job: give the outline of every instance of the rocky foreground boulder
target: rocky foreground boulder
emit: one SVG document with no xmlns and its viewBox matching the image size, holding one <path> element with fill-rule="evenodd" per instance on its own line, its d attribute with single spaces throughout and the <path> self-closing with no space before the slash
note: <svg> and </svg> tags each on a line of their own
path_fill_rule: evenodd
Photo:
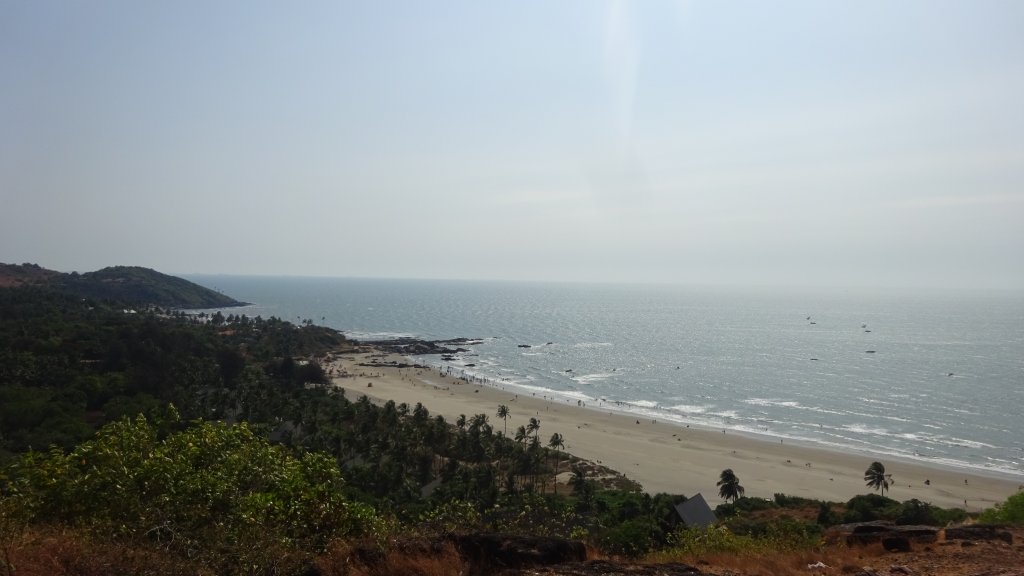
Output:
<svg viewBox="0 0 1024 576">
<path fill-rule="evenodd" d="M 1003 526 L 997 525 L 976 524 L 946 528 L 944 534 L 947 541 L 955 540 L 972 541 L 981 541 L 1000 540 L 1007 544 L 1012 545 L 1014 541 L 1013 534 Z"/>
<path fill-rule="evenodd" d="M 586 562 L 563 564 L 523 570 L 509 570 L 498 572 L 498 576 L 701 576 L 705 573 L 692 566 L 680 563 L 652 564 L 639 564 L 619 563 L 602 560 L 595 560 Z"/>
<path fill-rule="evenodd" d="M 545 537 L 520 536 L 486 533 L 455 535 L 450 537 L 452 543 L 462 558 L 466 560 L 473 568 L 474 573 L 483 574 L 495 574 L 507 569 L 520 569 L 584 561 L 586 557 L 586 550 L 583 542 L 559 538 Z"/>
<path fill-rule="evenodd" d="M 943 529 L 931 526 L 895 525 L 890 522 L 879 521 L 839 525 L 830 528 L 826 535 L 827 539 L 833 542 L 843 542 L 851 546 L 864 546 L 879 543 L 889 552 L 909 552 L 914 544 L 931 544 L 941 539 L 946 542 L 959 541 L 971 542 L 1000 540 L 1009 545 L 1013 545 L 1013 535 L 1002 526 L 980 524 L 956 526 Z"/>
<path fill-rule="evenodd" d="M 553 537 L 541 537 L 488 533 L 453 534 L 446 537 L 430 539 L 413 539 L 393 542 L 390 552 L 386 552 L 376 545 L 358 546 L 349 550 L 342 565 L 359 565 L 369 574 L 387 573 L 388 554 L 395 554 L 417 557 L 441 557 L 448 551 L 455 550 L 462 564 L 459 573 L 468 576 L 701 576 L 705 573 L 692 566 L 680 563 L 648 564 L 602 560 L 587 560 L 587 547 L 579 541 Z"/>
</svg>

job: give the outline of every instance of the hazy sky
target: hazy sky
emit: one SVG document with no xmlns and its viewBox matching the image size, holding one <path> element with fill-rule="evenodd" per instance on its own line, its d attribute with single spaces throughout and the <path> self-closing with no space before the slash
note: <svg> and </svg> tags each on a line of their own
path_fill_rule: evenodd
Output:
<svg viewBox="0 0 1024 576">
<path fill-rule="evenodd" d="M 1024 287 L 1024 1 L 664 2 L 539 1 L 191 2 L 0 0 L 0 260 L 82 272 L 114 264 L 142 265 L 173 273 L 200 273 L 711 283 Z"/>
</svg>

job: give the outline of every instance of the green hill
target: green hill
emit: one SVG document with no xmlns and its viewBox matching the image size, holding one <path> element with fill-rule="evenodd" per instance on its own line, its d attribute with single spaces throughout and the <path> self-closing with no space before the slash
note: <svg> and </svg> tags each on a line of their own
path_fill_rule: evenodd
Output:
<svg viewBox="0 0 1024 576">
<path fill-rule="evenodd" d="M 36 285 L 89 298 L 115 300 L 134 305 L 153 305 L 163 307 L 186 309 L 232 307 L 246 304 L 232 298 L 178 277 L 167 275 L 148 268 L 132 266 L 116 266 L 82 274 L 74 273 L 67 274 L 45 269 L 35 264 L 0 264 L 0 286 Z"/>
</svg>

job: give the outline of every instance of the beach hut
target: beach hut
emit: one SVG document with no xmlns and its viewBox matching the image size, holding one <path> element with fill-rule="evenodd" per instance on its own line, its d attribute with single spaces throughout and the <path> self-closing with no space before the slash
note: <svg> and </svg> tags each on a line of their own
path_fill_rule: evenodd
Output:
<svg viewBox="0 0 1024 576">
<path fill-rule="evenodd" d="M 702 494 L 698 493 L 684 502 L 676 505 L 675 509 L 685 526 L 690 527 L 704 528 L 712 525 L 718 521 L 714 513 L 707 503 Z"/>
</svg>

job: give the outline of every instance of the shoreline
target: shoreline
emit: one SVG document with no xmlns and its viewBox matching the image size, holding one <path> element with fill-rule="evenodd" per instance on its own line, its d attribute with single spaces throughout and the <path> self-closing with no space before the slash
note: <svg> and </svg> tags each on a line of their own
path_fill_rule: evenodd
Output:
<svg viewBox="0 0 1024 576">
<path fill-rule="evenodd" d="M 886 495 L 902 502 L 914 498 L 940 506 L 963 508 L 974 513 L 1004 501 L 1024 484 L 1024 480 L 993 471 L 937 465 L 910 459 L 850 451 L 845 452 L 799 442 L 775 442 L 748 432 L 712 429 L 640 417 L 623 412 L 549 400 L 502 388 L 500 383 L 486 384 L 466 381 L 433 367 L 403 368 L 384 366 L 362 367 L 357 364 L 370 362 L 408 364 L 410 359 L 395 353 L 372 349 L 368 352 L 340 354 L 327 366 L 333 373 L 351 375 L 331 377 L 334 387 L 343 388 L 352 400 L 364 395 L 382 402 L 389 400 L 414 406 L 416 402 L 453 423 L 459 415 L 486 414 L 495 432 L 505 431 L 505 423 L 494 416 L 500 403 L 509 407 L 508 429 L 512 434 L 532 417 L 540 419 L 542 439 L 557 431 L 565 438 L 565 450 L 575 456 L 607 466 L 640 483 L 649 494 L 664 492 L 692 496 L 700 492 L 712 504 L 720 501 L 715 483 L 721 470 L 733 468 L 749 496 L 770 498 L 776 493 L 844 503 L 855 495 L 869 493 L 862 476 L 872 461 L 880 460 L 893 475 L 893 484 Z"/>
</svg>

